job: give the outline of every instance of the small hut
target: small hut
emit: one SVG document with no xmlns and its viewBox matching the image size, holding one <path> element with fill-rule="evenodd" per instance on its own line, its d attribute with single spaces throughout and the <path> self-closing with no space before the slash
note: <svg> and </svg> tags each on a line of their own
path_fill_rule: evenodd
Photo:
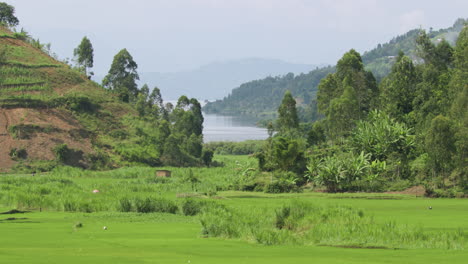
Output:
<svg viewBox="0 0 468 264">
<path fill-rule="evenodd" d="M 156 177 L 171 177 L 171 171 L 167 170 L 157 170 L 156 173 Z"/>
</svg>

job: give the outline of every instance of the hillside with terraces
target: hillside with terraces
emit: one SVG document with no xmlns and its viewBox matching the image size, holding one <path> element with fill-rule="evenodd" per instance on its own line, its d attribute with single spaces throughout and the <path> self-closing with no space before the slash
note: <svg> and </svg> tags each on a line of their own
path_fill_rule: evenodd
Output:
<svg viewBox="0 0 468 264">
<path fill-rule="evenodd" d="M 114 156 L 114 161 L 119 162 L 119 156 L 111 151 L 112 143 L 106 145 L 106 134 L 113 130 L 120 129 L 126 130 L 126 126 L 120 122 L 122 116 L 135 114 L 134 110 L 126 104 L 120 102 L 114 95 L 69 66 L 49 56 L 41 44 L 28 36 L 24 32 L 16 33 L 2 27 L 0 33 L 0 171 L 25 171 L 48 170 L 53 167 L 61 150 L 68 153 L 67 157 L 62 158 L 64 163 L 85 168 L 93 167 L 97 160 L 102 160 Z"/>
</svg>

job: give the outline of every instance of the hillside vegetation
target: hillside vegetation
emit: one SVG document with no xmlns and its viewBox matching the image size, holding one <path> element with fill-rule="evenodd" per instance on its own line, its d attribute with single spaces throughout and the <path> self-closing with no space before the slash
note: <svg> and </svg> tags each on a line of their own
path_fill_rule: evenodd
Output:
<svg viewBox="0 0 468 264">
<path fill-rule="evenodd" d="M 229 115 L 247 115 L 255 117 L 258 119 L 270 119 L 276 117 L 276 111 L 286 90 L 291 91 L 297 101 L 299 108 L 299 115 L 302 121 L 309 122 L 317 120 L 321 117 L 317 112 L 317 105 L 316 96 L 320 80 L 330 73 L 335 72 L 335 67 L 327 67 L 323 68 L 318 68 L 306 74 L 295 75 L 291 73 L 283 76 L 270 77 L 245 83 L 236 88 L 227 96 L 223 100 L 219 100 L 209 103 L 204 107 L 204 111 L 208 113 L 215 113 Z M 384 44 L 380 44 L 374 49 L 363 54 L 362 59 L 366 70 L 371 71 L 378 82 L 385 76 L 390 73 L 392 66 L 395 62 L 400 50 L 417 63 L 421 62 L 416 45 L 416 39 L 420 31 L 416 29 L 410 31 L 403 35 L 395 37 L 389 42 Z M 428 36 L 435 42 L 439 42 L 445 39 L 453 46 L 466 20 L 464 19 L 458 19 L 451 28 L 428 32 Z"/>
<path fill-rule="evenodd" d="M 148 87 L 141 90 L 137 88 L 127 101 L 122 100 L 122 90 L 106 89 L 89 79 L 82 68 L 76 68 L 50 57 L 50 45 L 45 45 L 29 36 L 26 31 L 14 32 L 3 26 L 0 29 L 0 142 L 3 146 L 0 150 L 0 171 L 46 171 L 62 164 L 94 169 L 118 167 L 133 164 L 145 164 L 149 165 L 168 164 L 181 166 L 206 164 L 202 161 L 201 128 L 194 130 L 181 124 L 201 126 L 203 121 L 201 117 L 190 123 L 185 122 L 196 114 L 197 102 L 184 97 L 178 106 L 173 110 L 165 111 L 164 107 L 154 102 L 155 94 L 150 98 Z M 173 146 L 164 146 L 168 142 Z M 165 147 L 169 150 L 164 152 Z"/>
</svg>

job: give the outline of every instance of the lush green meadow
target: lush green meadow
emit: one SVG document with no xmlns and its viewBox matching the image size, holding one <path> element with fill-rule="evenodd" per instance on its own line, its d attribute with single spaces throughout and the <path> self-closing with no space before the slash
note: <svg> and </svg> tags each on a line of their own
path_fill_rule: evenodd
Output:
<svg viewBox="0 0 468 264">
<path fill-rule="evenodd" d="M 237 263 L 465 263 L 468 258 L 467 246 L 468 220 L 468 199 L 430 199 L 398 194 L 371 194 L 357 193 L 329 194 L 312 192 L 306 189 L 300 193 L 272 194 L 260 192 L 245 192 L 228 190 L 246 178 L 250 167 L 255 169 L 255 160 L 244 156 L 216 156 L 217 162 L 224 162 L 225 167 L 209 168 L 170 168 L 173 174 L 170 179 L 155 179 L 154 168 L 125 168 L 107 172 L 95 172 L 64 168 L 42 175 L 0 175 L 0 212 L 18 209 L 30 212 L 11 214 L 0 214 L 0 263 Z M 199 209 L 193 217 L 186 209 L 188 201 L 195 201 L 191 208 Z M 167 203 L 177 208 L 171 213 L 154 212 L 168 208 Z M 233 232 L 220 234 L 215 233 L 216 228 Z M 285 208 L 292 211 L 283 220 Z M 123 206 L 122 201 L 130 201 L 130 207 Z M 139 213 L 145 208 L 152 212 Z M 95 188 L 100 193 L 92 193 Z"/>
</svg>

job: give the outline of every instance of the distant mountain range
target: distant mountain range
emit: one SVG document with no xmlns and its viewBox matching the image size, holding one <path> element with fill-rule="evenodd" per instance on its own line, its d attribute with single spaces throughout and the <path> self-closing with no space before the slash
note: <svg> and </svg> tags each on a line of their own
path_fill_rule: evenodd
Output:
<svg viewBox="0 0 468 264">
<path fill-rule="evenodd" d="M 208 100 L 221 99 L 225 96 L 230 93 L 232 89 L 246 82 L 271 76 L 284 75 L 291 72 L 296 74 L 309 72 L 322 65 L 298 64 L 290 63 L 274 59 L 251 58 L 213 63 L 202 66 L 200 68 L 188 71 L 169 73 L 147 72 L 140 72 L 140 86 L 146 83 L 151 88 L 156 86 L 161 89 L 161 92 L 165 100 L 176 100 L 182 95 Z"/>
</svg>

